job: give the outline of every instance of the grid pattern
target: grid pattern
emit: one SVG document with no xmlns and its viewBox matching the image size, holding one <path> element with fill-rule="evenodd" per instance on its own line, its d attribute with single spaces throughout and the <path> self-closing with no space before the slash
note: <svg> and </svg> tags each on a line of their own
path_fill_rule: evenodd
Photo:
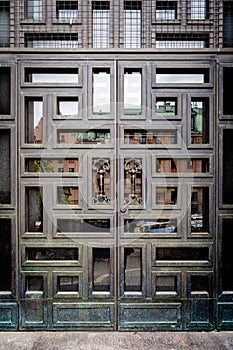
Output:
<svg viewBox="0 0 233 350">
<path fill-rule="evenodd" d="M 46 40 L 53 40 L 52 35 L 69 35 L 72 42 L 72 35 L 79 33 L 79 44 L 73 43 L 64 45 L 68 48 L 82 47 L 105 48 L 157 48 L 181 48 L 188 47 L 200 49 L 204 47 L 215 48 L 233 48 L 233 0 L 159 0 L 135 1 L 111 0 L 107 1 L 61 0 L 46 1 L 42 0 L 26 0 L 0 1 L 0 47 L 29 47 L 25 40 L 28 34 L 45 35 L 52 36 Z M 158 33 L 162 35 L 172 35 L 174 38 L 169 40 L 174 42 L 157 43 L 162 40 L 157 38 Z M 64 43 L 57 44 L 53 43 L 43 45 L 49 48 L 60 48 Z M 208 40 L 202 40 L 200 36 L 208 36 Z M 184 34 L 188 34 L 189 38 L 183 38 Z M 177 34 L 181 38 L 176 38 Z"/>
<path fill-rule="evenodd" d="M 45 33 L 47 34 L 41 33 L 34 33 L 32 34 L 26 35 L 25 42 L 26 47 L 35 48 L 77 48 L 78 46 L 78 38 L 77 34 L 53 34 Z"/>
<path fill-rule="evenodd" d="M 92 19 L 93 41 L 93 48 L 108 48 L 109 46 L 109 38 L 110 10 L 110 5 L 109 1 L 94 1 L 93 6 L 92 15 Z"/>
<path fill-rule="evenodd" d="M 155 47 L 158 48 L 205 48 L 209 46 L 208 40 L 208 36 L 206 35 L 201 35 L 197 33 L 192 33 L 191 35 L 187 34 L 175 34 L 171 33 L 173 34 L 157 34 L 156 37 Z"/>
</svg>

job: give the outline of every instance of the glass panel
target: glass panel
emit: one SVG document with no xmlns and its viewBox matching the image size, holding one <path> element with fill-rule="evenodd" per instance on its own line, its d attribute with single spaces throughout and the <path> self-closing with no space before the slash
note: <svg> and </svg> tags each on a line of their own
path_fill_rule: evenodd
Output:
<svg viewBox="0 0 233 350">
<path fill-rule="evenodd" d="M 233 134 L 233 129 L 228 129 L 230 130 L 224 130 L 223 133 L 223 183 L 222 187 L 223 193 L 223 204 L 233 204 L 233 150 L 232 146 Z"/>
<path fill-rule="evenodd" d="M 185 37 L 181 35 L 176 36 L 172 34 L 169 35 L 163 34 L 161 36 L 157 33 L 156 38 L 155 47 L 158 48 L 205 48 L 209 47 L 209 43 L 208 36 L 206 35 L 200 35 L 198 32 L 197 38 L 196 38 L 192 36 L 193 40 L 189 40 L 189 36 L 185 34 Z"/>
<path fill-rule="evenodd" d="M 157 276 L 155 280 L 155 286 L 156 292 L 177 292 L 177 277 L 175 276 Z"/>
<path fill-rule="evenodd" d="M 48 159 L 25 159 L 25 171 L 28 172 L 44 173 L 63 172 L 65 173 L 70 172 L 78 172 L 78 164 L 79 160 L 77 159 L 56 159 L 50 158 Z"/>
<path fill-rule="evenodd" d="M 25 100 L 25 129 L 26 127 L 25 134 L 25 143 L 29 143 L 42 144 L 43 142 L 43 98 L 31 97 L 26 97 Z"/>
<path fill-rule="evenodd" d="M 30 68 L 26 68 L 25 71 L 25 80 L 26 82 L 39 83 L 68 83 L 72 84 L 74 83 L 78 83 L 78 69 L 74 68 L 67 69 L 59 68 L 36 68 L 32 69 Z"/>
<path fill-rule="evenodd" d="M 127 48 L 140 48 L 141 46 L 141 10 L 142 6 L 141 1 L 124 1 L 124 47 Z"/>
<path fill-rule="evenodd" d="M 223 2 L 223 43 L 223 47 L 228 48 L 232 48 L 233 46 L 233 38 L 232 34 L 233 30 L 233 4 L 231 0 L 229 0 Z"/>
<path fill-rule="evenodd" d="M 108 248 L 93 248 L 93 274 L 92 278 L 93 284 L 93 291 L 96 292 L 109 292 L 110 290 L 110 249 Z"/>
<path fill-rule="evenodd" d="M 79 194 L 79 192 L 78 187 L 71 187 L 64 186 L 60 187 L 57 187 L 57 203 L 60 205 L 78 205 L 79 203 L 79 198 L 78 200 Z"/>
<path fill-rule="evenodd" d="M 223 72 L 223 114 L 226 115 L 233 115 L 233 111 L 232 94 L 231 86 L 233 79 L 233 67 L 224 67 Z M 233 12 L 232 14 L 232 22 L 233 20 Z"/>
<path fill-rule="evenodd" d="M 223 219 L 222 230 L 222 255 L 220 259 L 221 259 L 222 263 L 222 290 L 225 291 L 233 291 L 233 256 L 232 252 L 233 240 L 233 219 Z"/>
<path fill-rule="evenodd" d="M 124 222 L 124 232 L 127 233 L 173 233 L 177 232 L 177 221 L 176 219 L 164 218 L 160 218 L 156 219 L 146 219 L 140 220 L 126 219 Z"/>
<path fill-rule="evenodd" d="M 200 20 L 206 19 L 208 18 L 207 1 L 208 0 L 191 0 L 191 19 Z"/>
<path fill-rule="evenodd" d="M 42 20 L 42 1 L 44 0 L 27 0 L 26 3 L 26 19 L 39 20 L 37 21 Z"/>
<path fill-rule="evenodd" d="M 57 286 L 58 292 L 74 292 L 78 293 L 79 289 L 79 277 L 77 276 L 59 276 L 57 279 Z"/>
<path fill-rule="evenodd" d="M 197 247 L 199 248 L 156 248 L 156 259 L 159 261 L 163 261 L 161 260 L 168 261 L 180 261 L 178 260 L 185 261 L 208 261 L 209 259 L 209 249 L 207 248 Z"/>
<path fill-rule="evenodd" d="M 1 1 L 0 4 L 0 47 L 10 47 L 10 2 L 8 1 Z"/>
<path fill-rule="evenodd" d="M 62 116 L 69 116 L 78 115 L 78 108 L 79 102 L 78 97 L 57 97 L 57 115 Z"/>
<path fill-rule="evenodd" d="M 163 97 L 165 98 L 160 97 L 156 97 L 156 101 L 155 106 L 156 115 L 163 117 L 169 117 L 176 116 L 177 114 L 177 98 L 169 98 Z"/>
<path fill-rule="evenodd" d="M 125 69 L 124 72 L 124 113 L 125 115 L 129 115 L 133 114 L 134 115 L 141 114 L 142 112 L 142 70 L 140 69 L 135 70 L 131 69 Z"/>
<path fill-rule="evenodd" d="M 177 18 L 177 2 L 175 1 L 156 1 L 156 20 L 173 20 Z"/>
<path fill-rule="evenodd" d="M 190 158 L 184 159 L 176 159 L 178 158 L 172 159 L 163 159 L 157 158 L 156 165 L 156 172 L 159 173 L 209 173 L 209 159 L 188 159 Z"/>
<path fill-rule="evenodd" d="M 109 114 L 110 112 L 110 69 L 108 68 L 94 68 L 93 71 L 93 108 L 92 110 L 94 114 Z"/>
<path fill-rule="evenodd" d="M 207 276 L 191 276 L 191 292 L 205 292 L 209 293 L 209 277 Z"/>
<path fill-rule="evenodd" d="M 191 101 L 191 143 L 194 144 L 204 144 L 209 142 L 209 102 L 208 98 L 192 98 Z"/>
<path fill-rule="evenodd" d="M 133 248 L 127 247 L 129 248 L 124 248 L 124 291 L 127 292 L 141 292 L 142 290 L 142 249 L 140 248 Z"/>
<path fill-rule="evenodd" d="M 61 34 L 57 33 L 47 33 L 35 32 L 30 34 L 26 33 L 25 36 L 25 47 L 38 48 L 77 48 L 79 43 L 78 42 L 78 33 L 65 33 Z M 35 77 L 33 82 L 39 82 L 50 83 L 48 82 L 56 83 L 54 82 L 63 83 L 77 83 L 78 78 L 74 75 L 73 75 L 75 79 L 72 81 L 68 75 L 63 74 L 62 78 L 54 75 L 55 76 L 43 76 L 42 75 Z"/>
<path fill-rule="evenodd" d="M 93 159 L 92 166 L 92 181 L 93 183 L 92 187 L 93 195 L 93 204 L 108 204 L 110 201 L 110 159 Z"/>
<path fill-rule="evenodd" d="M 110 233 L 110 220 L 108 219 L 80 219 L 82 220 L 76 219 L 57 219 L 57 232 L 78 233 Z"/>
<path fill-rule="evenodd" d="M 145 130 L 141 130 L 135 129 L 137 130 L 125 130 L 124 133 L 124 143 L 127 144 L 177 144 L 177 130 L 149 130 L 151 131 Z"/>
<path fill-rule="evenodd" d="M 110 26 L 109 19 L 110 21 L 109 15 L 110 17 L 110 2 L 108 1 L 93 1 L 92 4 L 92 26 L 93 34 L 92 32 L 93 38 L 93 48 L 108 48 L 109 46 L 109 34 Z"/>
<path fill-rule="evenodd" d="M 78 1 L 56 1 L 56 9 L 57 19 L 58 19 L 60 23 L 67 22 L 69 22 L 71 25 L 74 20 L 75 23 L 78 19 Z"/>
<path fill-rule="evenodd" d="M 177 200 L 178 192 L 177 187 L 156 187 L 156 205 L 175 205 L 177 204 Z"/>
<path fill-rule="evenodd" d="M 26 188 L 26 207 L 25 205 L 26 213 L 26 228 L 27 232 L 43 232 L 43 191 L 42 187 L 28 187 L 30 188 Z"/>
<path fill-rule="evenodd" d="M 191 202 L 191 230 L 193 233 L 204 232 L 208 232 L 209 230 L 209 188 L 205 187 L 193 187 L 192 189 Z"/>
<path fill-rule="evenodd" d="M 44 286 L 43 277 L 41 276 L 28 276 L 26 279 L 27 291 L 42 291 L 44 290 Z"/>
<path fill-rule="evenodd" d="M 75 145 L 82 144 L 109 144 L 110 142 L 110 130 L 87 130 L 89 131 L 81 130 L 75 130 L 71 129 L 73 130 L 58 130 L 58 138 L 57 140 L 59 144 L 71 144 Z"/>
<path fill-rule="evenodd" d="M 2 129 L 1 131 L 0 129 L 0 204 L 2 205 L 11 203 L 11 170 L 10 165 L 11 161 L 10 136 L 10 130 L 6 130 Z"/>
<path fill-rule="evenodd" d="M 11 289 L 11 280 L 12 274 L 11 259 L 12 250 L 11 243 L 11 220 L 9 219 L 0 219 L 0 253 L 1 257 L 0 262 L 0 291 L 10 291 Z"/>
<path fill-rule="evenodd" d="M 12 112 L 10 112 L 11 90 L 11 72 L 10 68 L 0 67 L 0 114 L 3 115 L 8 115 Z M 0 42 L 1 40 L 1 31 L 0 33 Z M 1 47 L 1 42 L 0 45 Z"/>
<path fill-rule="evenodd" d="M 197 84 L 202 83 L 208 83 L 209 81 L 209 70 L 207 69 L 185 68 L 181 69 L 171 68 L 157 68 L 156 73 L 156 83 L 161 83 L 176 84 L 187 83 L 191 84 L 193 83 Z"/>
<path fill-rule="evenodd" d="M 47 260 L 52 260 L 50 261 L 59 260 L 78 260 L 79 258 L 79 249 L 77 248 L 26 248 L 26 251 L 28 260 L 38 261 Z"/>
<path fill-rule="evenodd" d="M 126 159 L 124 162 L 124 197 L 125 204 L 129 204 L 131 206 L 137 206 L 141 207 L 143 203 L 142 192 L 142 159 Z"/>
</svg>

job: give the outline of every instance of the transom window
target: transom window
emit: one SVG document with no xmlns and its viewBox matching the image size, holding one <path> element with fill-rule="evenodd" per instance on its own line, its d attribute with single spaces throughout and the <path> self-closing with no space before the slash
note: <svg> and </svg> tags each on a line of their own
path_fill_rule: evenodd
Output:
<svg viewBox="0 0 233 350">
<path fill-rule="evenodd" d="M 156 1 L 156 20 L 173 20 L 177 18 L 177 2 L 175 1 Z"/>
<path fill-rule="evenodd" d="M 72 23 L 72 21 L 77 21 L 78 17 L 78 2 L 76 1 L 57 1 L 56 4 L 56 14 L 57 18 L 61 23 L 65 22 L 69 21 L 68 22 Z"/>
<path fill-rule="evenodd" d="M 42 19 L 42 14 L 43 16 L 42 9 L 42 0 L 27 0 L 26 3 L 26 14 L 25 12 L 26 19 L 30 20 L 41 21 Z"/>
<path fill-rule="evenodd" d="M 108 1 L 94 1 L 92 5 L 92 20 L 93 42 L 93 48 L 108 48 L 109 46 L 109 33 L 110 25 L 109 21 L 110 17 L 110 2 Z"/>
<path fill-rule="evenodd" d="M 124 4 L 124 47 L 127 48 L 140 48 L 141 46 L 141 10 L 142 8 L 141 1 L 125 1 Z"/>
</svg>

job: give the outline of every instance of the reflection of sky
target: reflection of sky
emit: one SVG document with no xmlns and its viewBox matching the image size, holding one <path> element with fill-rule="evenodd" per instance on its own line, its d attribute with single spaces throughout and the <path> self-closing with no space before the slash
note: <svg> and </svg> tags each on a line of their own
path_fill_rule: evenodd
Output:
<svg viewBox="0 0 233 350">
<path fill-rule="evenodd" d="M 156 77 L 156 82 L 159 83 L 204 83 L 204 75 L 202 74 L 157 74 Z"/>
<path fill-rule="evenodd" d="M 124 77 L 124 107 L 127 108 L 133 107 L 140 108 L 141 106 L 141 74 L 136 72 L 135 72 L 131 74 L 125 74 Z"/>
<path fill-rule="evenodd" d="M 41 101 L 34 101 L 34 126 L 36 127 L 39 123 L 40 120 L 43 116 L 43 102 Z"/>
<path fill-rule="evenodd" d="M 63 74 L 51 73 L 36 73 L 32 74 L 32 82 L 35 83 L 39 82 L 40 83 L 78 83 L 78 74 L 67 74 L 61 73 Z"/>
</svg>

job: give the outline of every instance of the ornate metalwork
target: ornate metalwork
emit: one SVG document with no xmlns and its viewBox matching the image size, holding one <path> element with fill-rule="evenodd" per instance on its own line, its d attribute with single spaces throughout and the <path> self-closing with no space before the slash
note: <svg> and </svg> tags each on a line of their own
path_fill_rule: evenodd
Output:
<svg viewBox="0 0 233 350">
<path fill-rule="evenodd" d="M 105 186 L 104 180 L 105 174 L 110 171 L 110 163 L 108 159 L 99 159 L 95 161 L 92 167 L 92 168 L 96 173 L 96 178 L 98 186 L 98 193 L 93 199 L 93 203 L 96 204 L 108 204 L 110 201 L 110 199 L 107 195 L 106 197 L 105 191 L 104 184 Z"/>
<path fill-rule="evenodd" d="M 137 159 L 129 159 L 125 161 L 125 165 L 124 167 L 125 171 L 129 174 L 131 179 L 130 194 L 125 199 L 125 204 L 132 205 L 142 205 L 143 201 L 142 197 L 139 197 L 136 193 L 136 179 L 137 173 L 141 171 L 142 167 L 142 165 L 141 160 Z"/>
</svg>

